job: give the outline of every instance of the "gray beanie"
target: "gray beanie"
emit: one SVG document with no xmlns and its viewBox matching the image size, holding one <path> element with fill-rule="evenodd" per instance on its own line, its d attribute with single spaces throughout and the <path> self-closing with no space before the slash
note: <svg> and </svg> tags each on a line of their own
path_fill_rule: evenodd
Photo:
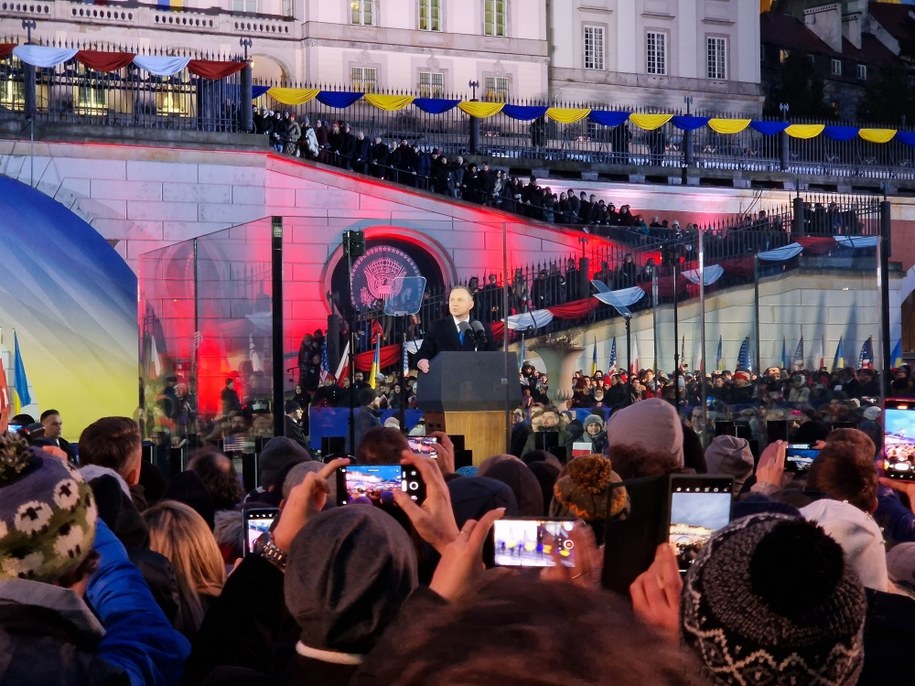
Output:
<svg viewBox="0 0 915 686">
<path fill-rule="evenodd" d="M 671 457 L 679 468 L 684 466 L 683 435 L 682 425 L 676 409 L 668 402 L 660 398 L 650 398 L 613 412 L 606 426 L 607 443 L 612 455 L 612 449 L 616 446 L 634 445 L 660 456 Z"/>
<path fill-rule="evenodd" d="M 402 605 L 418 586 L 417 563 L 414 547 L 407 532 L 392 516 L 373 506 L 356 504 L 324 511 L 310 519 L 291 543 L 285 575 L 285 598 L 287 607 L 302 630 L 301 642 L 309 647 L 337 652 L 363 655 L 369 652 L 397 615 Z"/>
<path fill-rule="evenodd" d="M 598 424 L 601 430 L 605 429 L 604 428 L 604 421 L 599 415 L 591 414 L 586 416 L 582 424 L 584 430 L 587 431 L 588 426 L 591 424 Z"/>
<path fill-rule="evenodd" d="M 722 474 L 734 477 L 732 491 L 736 494 L 740 492 L 746 479 L 754 472 L 754 462 L 752 453 L 747 439 L 726 435 L 716 436 L 704 453 L 708 474 Z"/>
</svg>

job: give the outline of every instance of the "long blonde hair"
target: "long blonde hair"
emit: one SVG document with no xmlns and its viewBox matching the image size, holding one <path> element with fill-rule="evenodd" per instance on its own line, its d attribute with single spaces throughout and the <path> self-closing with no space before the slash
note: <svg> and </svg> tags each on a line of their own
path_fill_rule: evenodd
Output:
<svg viewBox="0 0 915 686">
<path fill-rule="evenodd" d="M 201 624 L 205 611 L 201 599 L 201 595 L 218 596 L 226 580 L 226 574 L 223 560 L 214 536 L 201 516 L 190 507 L 180 502 L 165 500 L 144 511 L 142 515 L 149 529 L 150 539 L 150 548 L 166 557 L 174 567 L 178 585 L 179 607 L 175 627 L 187 636 L 193 635 Z"/>
</svg>

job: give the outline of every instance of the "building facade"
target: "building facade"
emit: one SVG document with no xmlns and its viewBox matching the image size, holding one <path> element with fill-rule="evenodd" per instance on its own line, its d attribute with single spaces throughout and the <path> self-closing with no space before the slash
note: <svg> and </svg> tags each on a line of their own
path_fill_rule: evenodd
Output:
<svg viewBox="0 0 915 686">
<path fill-rule="evenodd" d="M 761 107 L 759 80 L 759 16 L 752 3 L 729 0 L 702 0 L 696 3 L 673 0 L 223 0 L 159 0 L 158 4 L 112 1 L 98 4 L 61 1 L 1 2 L 0 36 L 11 42 L 25 42 L 27 32 L 43 45 L 64 44 L 82 48 L 119 46 L 140 52 L 201 53 L 226 57 L 251 57 L 255 83 L 333 87 L 369 92 L 406 91 L 428 97 L 474 97 L 494 101 L 551 101 L 601 103 L 685 110 L 684 98 L 691 95 L 693 111 L 711 109 L 757 115 Z M 35 21 L 30 30 L 22 23 Z"/>
</svg>

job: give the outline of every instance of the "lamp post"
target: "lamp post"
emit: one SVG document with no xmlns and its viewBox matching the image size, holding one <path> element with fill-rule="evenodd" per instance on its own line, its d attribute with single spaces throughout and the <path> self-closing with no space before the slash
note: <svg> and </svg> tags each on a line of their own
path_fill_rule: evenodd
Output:
<svg viewBox="0 0 915 686">
<path fill-rule="evenodd" d="M 470 116 L 469 123 L 469 150 L 471 154 L 477 154 L 479 146 L 480 122 L 478 117 Z M 472 96 L 471 101 L 477 101 L 476 91 L 480 84 L 475 80 L 469 80 L 468 85 L 472 91 Z"/>
<path fill-rule="evenodd" d="M 787 134 L 783 131 L 779 132 L 780 140 L 780 164 L 782 170 L 787 170 L 789 167 L 789 144 Z M 787 122 L 790 107 L 788 103 L 780 102 L 778 108 L 781 114 L 781 120 Z"/>
<path fill-rule="evenodd" d="M 692 166 L 694 162 L 693 147 L 693 132 L 691 128 L 687 128 L 684 132 L 683 147 L 684 167 Z M 691 95 L 687 95 L 683 98 L 686 109 L 686 115 L 689 116 L 691 112 L 691 105 L 693 101 L 693 97 Z"/>
<path fill-rule="evenodd" d="M 245 65 L 241 73 L 241 101 L 238 108 L 239 117 L 238 124 L 243 132 L 254 132 L 253 114 L 250 104 L 253 98 L 253 85 L 252 66 L 248 51 L 254 42 L 249 37 L 243 37 L 238 41 L 244 52 L 244 59 Z"/>
<path fill-rule="evenodd" d="M 23 74 L 25 109 L 30 132 L 30 187 L 34 187 L 34 147 L 35 133 L 34 128 L 37 111 L 36 74 L 36 69 L 34 65 L 24 62 Z M 32 43 L 32 30 L 36 28 L 38 23 L 34 20 L 23 19 L 21 24 L 27 33 L 26 45 Z"/>
</svg>

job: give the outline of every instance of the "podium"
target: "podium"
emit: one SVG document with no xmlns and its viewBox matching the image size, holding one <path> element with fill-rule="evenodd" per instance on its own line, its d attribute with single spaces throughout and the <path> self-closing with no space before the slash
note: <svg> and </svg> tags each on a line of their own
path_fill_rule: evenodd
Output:
<svg viewBox="0 0 915 686">
<path fill-rule="evenodd" d="M 424 414 L 427 433 L 440 431 L 465 437 L 465 447 L 473 452 L 473 463 L 478 464 L 491 455 L 507 452 L 509 412 L 520 403 L 517 354 L 513 352 L 440 352 L 430 362 L 429 374 L 420 374 L 417 385 L 417 404 Z"/>
</svg>

